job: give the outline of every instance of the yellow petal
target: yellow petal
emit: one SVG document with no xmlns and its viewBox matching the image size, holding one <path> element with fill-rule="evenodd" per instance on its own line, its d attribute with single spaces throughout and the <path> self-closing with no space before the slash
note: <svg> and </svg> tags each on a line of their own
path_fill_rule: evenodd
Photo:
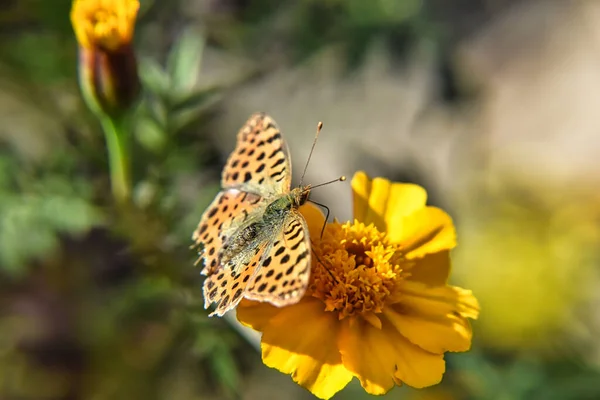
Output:
<svg viewBox="0 0 600 400">
<path fill-rule="evenodd" d="M 411 214 L 415 211 L 425 206 L 427 196 L 426 192 L 422 187 L 413 184 L 393 183 L 386 179 L 382 178 L 375 178 L 371 181 L 364 172 L 360 171 L 354 175 L 352 182 L 354 209 L 354 218 L 368 225 L 372 223 L 382 232 L 388 231 L 396 224 L 400 222 L 402 217 Z"/>
<path fill-rule="evenodd" d="M 406 279 L 419 282 L 432 286 L 442 286 L 446 284 L 451 270 L 451 262 L 449 252 L 450 251 L 446 250 L 440 252 L 426 255 L 422 258 L 413 260 L 413 265 L 406 269 L 407 272 L 410 272 L 410 276 Z"/>
<path fill-rule="evenodd" d="M 331 397 L 347 385 L 352 378 L 352 374 L 343 366 L 337 344 L 339 325 L 336 314 L 323 311 L 323 303 L 315 299 L 305 298 L 297 304 L 283 308 L 269 323 L 265 328 L 262 339 L 262 355 L 265 365 L 277 369 L 283 373 L 290 374 L 295 382 L 306 388 L 319 398 L 326 399 Z"/>
<path fill-rule="evenodd" d="M 373 312 L 365 312 L 360 316 L 364 319 L 374 327 L 378 329 L 382 329 L 382 324 L 380 318 Z"/>
<path fill-rule="evenodd" d="M 344 365 L 358 377 L 364 389 L 370 394 L 379 395 L 385 394 L 396 384 L 406 383 L 408 385 L 419 388 L 435 384 L 440 381 L 445 370 L 443 356 L 430 353 L 411 343 L 405 338 L 388 322 L 384 321 L 382 329 L 378 329 L 361 320 L 357 323 L 350 323 L 349 318 L 342 322 L 342 330 L 340 334 L 340 348 Z"/>
<path fill-rule="evenodd" d="M 371 182 L 367 175 L 363 171 L 359 171 L 354 174 L 351 184 L 353 195 L 353 214 L 354 218 L 364 223 L 369 208 L 368 205 L 369 194 L 371 190 Z"/>
<path fill-rule="evenodd" d="M 318 239 L 320 236 L 325 222 L 325 218 L 322 211 L 315 205 L 311 203 L 306 203 L 298 209 L 305 219 L 311 238 Z"/>
<path fill-rule="evenodd" d="M 386 333 L 357 317 L 343 319 L 339 345 L 344 365 L 359 378 L 362 386 L 368 393 L 375 395 L 382 395 L 389 391 L 394 385 L 393 375 L 395 370 L 394 356 L 395 352 L 393 344 L 387 340 Z"/>
<path fill-rule="evenodd" d="M 397 334 L 398 338 L 394 343 L 395 350 L 400 356 L 396 360 L 396 371 L 393 376 L 397 385 L 401 382 L 415 388 L 422 388 L 438 384 L 441 380 L 445 371 L 445 362 L 442 355 L 434 354 L 430 353 L 411 343 L 404 337 Z M 391 329 L 387 329 L 388 337 L 392 337 Z"/>
<path fill-rule="evenodd" d="M 405 250 L 407 259 L 413 259 L 446 250 L 452 249 L 456 244 L 456 232 L 451 218 L 447 213 L 440 209 L 435 207 L 427 207 L 416 211 L 408 216 L 402 218 L 402 221 L 393 228 L 388 229 L 388 237 L 391 242 L 401 244 Z"/>
<path fill-rule="evenodd" d="M 243 299 L 239 304 L 236 310 L 236 316 L 239 322 L 246 326 L 258 331 L 263 331 L 271 319 L 283 309 L 274 306 L 268 303 L 264 303 L 245 299 Z"/>
<path fill-rule="evenodd" d="M 472 333 L 471 327 L 466 318 L 476 318 L 478 314 L 478 305 L 476 300 L 469 291 L 448 286 L 430 287 L 414 282 L 405 282 L 401 290 L 402 299 L 401 303 L 384 309 L 385 317 L 397 331 L 413 343 L 432 353 L 441 354 L 447 351 L 468 351 L 471 345 Z"/>
</svg>

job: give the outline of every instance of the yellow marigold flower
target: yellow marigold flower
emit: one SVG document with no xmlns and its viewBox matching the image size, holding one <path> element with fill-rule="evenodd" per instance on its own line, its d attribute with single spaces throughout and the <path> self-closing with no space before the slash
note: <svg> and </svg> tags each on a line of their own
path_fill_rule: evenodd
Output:
<svg viewBox="0 0 600 400">
<path fill-rule="evenodd" d="M 115 51 L 130 44 L 133 35 L 135 23 L 139 6 L 139 0 L 74 0 L 71 15 L 71 19 L 78 42 L 83 47 L 89 49 L 99 47 L 107 51 Z"/>
<path fill-rule="evenodd" d="M 277 308 L 269 304 L 244 300 L 238 308 L 237 316 L 242 323 L 262 333 L 262 358 L 266 365 L 291 375 L 294 380 L 320 398 L 329 398 L 345 387 L 355 375 L 369 394 L 383 394 L 402 382 L 417 389 L 439 383 L 445 370 L 444 353 L 448 351 L 462 352 L 470 349 L 472 333 L 468 318 L 478 318 L 479 308 L 477 301 L 470 291 L 446 284 L 450 270 L 449 252 L 456 244 L 454 227 L 450 217 L 441 209 L 426 206 L 426 191 L 418 185 L 394 183 L 381 178 L 369 179 L 364 172 L 358 172 L 352 180 L 355 222 L 328 223 L 321 239 L 320 232 L 325 218 L 316 207 L 309 205 L 302 208 L 311 234 L 314 253 L 310 287 L 300 302 L 289 307 Z"/>
<path fill-rule="evenodd" d="M 140 86 L 137 70 L 137 64 L 131 43 L 139 5 L 139 0 L 74 0 L 71 12 L 71 20 L 80 50 L 79 64 L 80 84 L 83 93 L 88 104 L 94 111 L 99 111 L 111 115 L 125 111 L 137 98 Z"/>
</svg>

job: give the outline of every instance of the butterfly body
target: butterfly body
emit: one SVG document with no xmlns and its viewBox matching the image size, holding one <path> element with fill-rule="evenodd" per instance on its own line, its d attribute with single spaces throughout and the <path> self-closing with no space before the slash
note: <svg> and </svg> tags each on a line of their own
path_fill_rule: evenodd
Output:
<svg viewBox="0 0 600 400">
<path fill-rule="evenodd" d="M 307 201 L 310 193 L 310 186 L 294 188 L 289 194 L 283 195 L 271 202 L 266 208 L 263 218 L 266 220 L 272 220 L 280 218 L 292 210 L 296 210 Z"/>
<path fill-rule="evenodd" d="M 195 242 L 203 247 L 200 254 L 204 263 L 203 274 L 207 276 L 203 286 L 206 307 L 216 302 L 216 309 L 211 315 L 221 315 L 237 305 L 242 298 L 269 302 L 277 306 L 283 306 L 297 302 L 306 290 L 310 272 L 310 243 L 306 222 L 297 209 L 308 200 L 310 185 L 291 189 L 291 165 L 286 145 L 273 120 L 264 114 L 254 114 L 238 133 L 238 143 L 223 171 L 222 190 L 205 212 L 193 236 Z"/>
</svg>

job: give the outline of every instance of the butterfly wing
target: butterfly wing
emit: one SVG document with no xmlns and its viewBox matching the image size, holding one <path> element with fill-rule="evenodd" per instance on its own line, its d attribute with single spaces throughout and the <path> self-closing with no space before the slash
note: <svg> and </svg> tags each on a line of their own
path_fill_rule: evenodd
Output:
<svg viewBox="0 0 600 400">
<path fill-rule="evenodd" d="M 242 255 L 240 262 L 244 268 L 233 268 L 230 266 L 220 268 L 206 278 L 203 287 L 205 302 L 204 307 L 208 308 L 211 303 L 216 303 L 215 310 L 209 316 L 217 315 L 221 316 L 226 312 L 235 307 L 241 300 L 249 283 L 251 282 L 257 271 L 260 261 L 263 256 L 266 246 L 250 249 L 250 256 Z"/>
<path fill-rule="evenodd" d="M 288 148 L 275 121 L 264 113 L 256 113 L 251 116 L 238 133 L 236 149 L 230 155 L 222 174 L 222 188 L 237 188 L 241 190 L 255 193 L 267 198 L 271 198 L 276 195 L 289 192 L 291 183 L 291 165 Z"/>
<path fill-rule="evenodd" d="M 244 296 L 249 299 L 263 302 L 267 302 L 280 307 L 296 303 L 304 294 L 309 283 L 311 262 L 310 243 L 306 222 L 300 213 L 296 210 L 292 210 L 281 224 L 281 228 L 276 234 L 274 239 L 270 244 L 262 257 L 259 268 Z"/>
<path fill-rule="evenodd" d="M 223 238 L 221 234 L 224 226 L 227 227 L 241 222 L 247 215 L 261 205 L 261 199 L 259 196 L 234 189 L 230 189 L 219 193 L 204 213 L 192 237 L 196 245 L 203 245 L 199 254 L 204 263 L 204 267 L 201 273 L 208 276 L 212 275 L 220 268 L 219 252 L 223 244 Z"/>
</svg>

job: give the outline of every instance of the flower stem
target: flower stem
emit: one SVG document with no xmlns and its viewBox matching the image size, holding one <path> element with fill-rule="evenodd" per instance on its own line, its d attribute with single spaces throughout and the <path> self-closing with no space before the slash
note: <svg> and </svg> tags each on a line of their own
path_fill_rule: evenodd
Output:
<svg viewBox="0 0 600 400">
<path fill-rule="evenodd" d="M 131 192 L 131 187 L 130 174 L 128 136 L 123 124 L 123 118 L 116 119 L 106 115 L 102 115 L 100 119 L 106 140 L 109 161 L 110 177 L 113 197 L 119 203 L 125 203 L 129 201 Z"/>
</svg>

